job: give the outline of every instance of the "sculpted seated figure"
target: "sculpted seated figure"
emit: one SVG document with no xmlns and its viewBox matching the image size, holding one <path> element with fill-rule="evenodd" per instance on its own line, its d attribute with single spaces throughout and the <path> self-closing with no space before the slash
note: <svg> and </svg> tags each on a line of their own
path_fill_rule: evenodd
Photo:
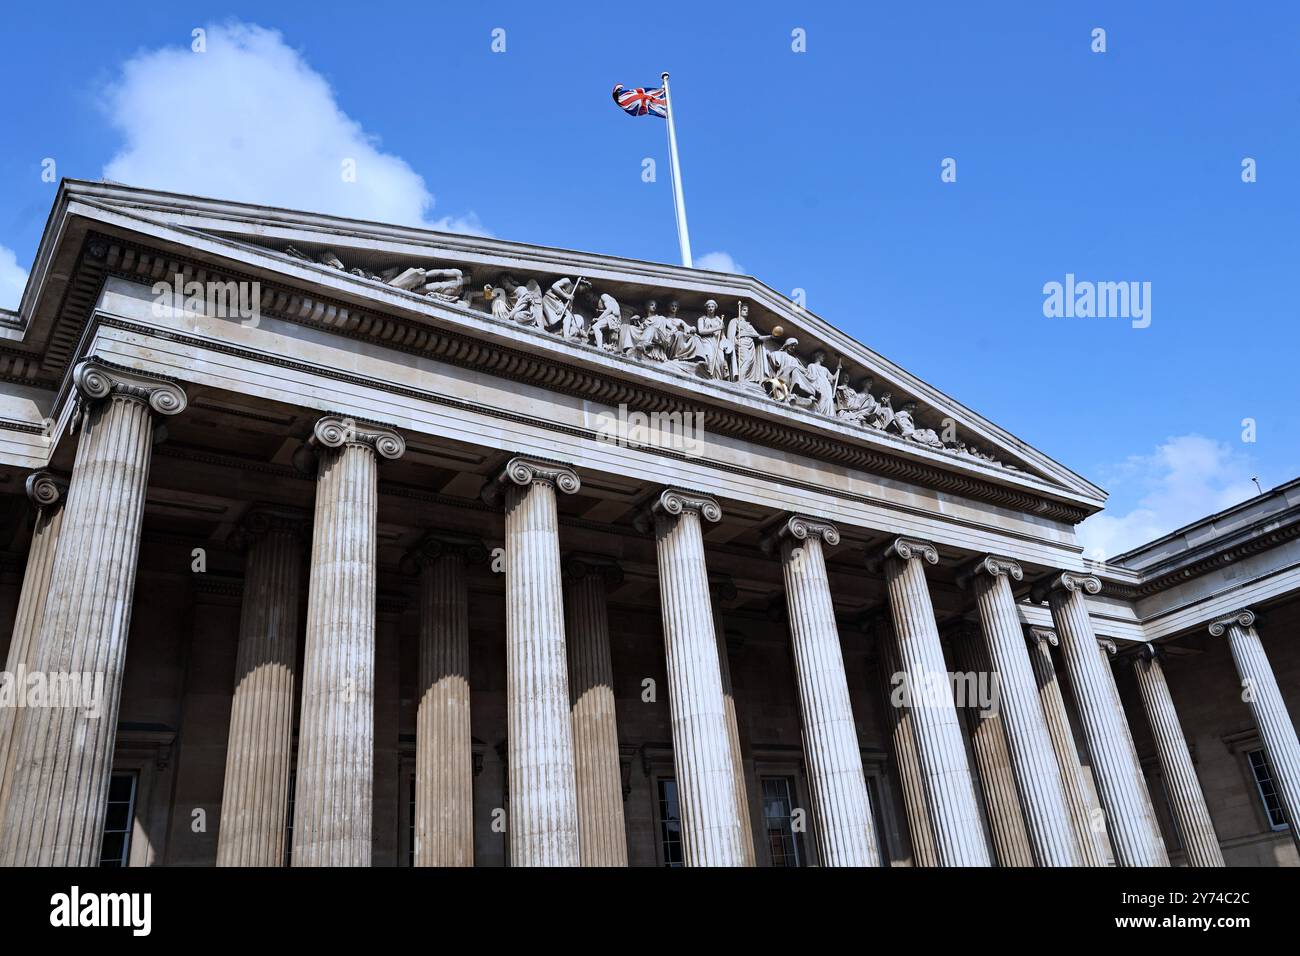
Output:
<svg viewBox="0 0 1300 956">
<path fill-rule="evenodd" d="M 773 397 L 783 400 L 803 399 L 807 402 L 816 401 L 818 390 L 809 376 L 807 367 L 794 351 L 799 342 L 795 337 L 789 337 L 777 349 L 769 350 L 765 349 L 763 358 L 767 371 L 764 381 Z"/>
<path fill-rule="evenodd" d="M 913 414 L 918 404 L 914 401 L 907 401 L 895 412 L 891 425 L 904 438 L 925 446 L 935 448 L 944 448 L 943 442 L 937 432 L 929 428 L 917 428 Z"/>
<path fill-rule="evenodd" d="M 872 377 L 864 377 L 857 391 L 848 385 L 840 385 L 836 390 L 836 413 L 839 418 L 852 424 L 865 427 L 869 419 L 878 408 L 878 403 L 871 393 L 871 389 L 874 383 Z"/>
<path fill-rule="evenodd" d="M 599 296 L 598 303 L 601 311 L 591 323 L 590 330 L 596 346 L 602 349 L 606 348 L 605 333 L 609 333 L 611 346 L 618 338 L 622 327 L 621 310 L 618 302 L 613 296 L 607 293 L 603 293 Z"/>
</svg>

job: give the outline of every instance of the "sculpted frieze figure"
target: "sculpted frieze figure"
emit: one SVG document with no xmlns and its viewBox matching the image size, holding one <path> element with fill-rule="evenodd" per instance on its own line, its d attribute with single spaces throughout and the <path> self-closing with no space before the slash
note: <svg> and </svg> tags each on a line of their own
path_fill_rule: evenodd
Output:
<svg viewBox="0 0 1300 956">
<path fill-rule="evenodd" d="M 765 354 L 761 349 L 762 344 L 776 336 L 762 334 L 748 321 L 749 306 L 742 300 L 738 305 L 738 314 L 728 322 L 727 337 L 731 343 L 730 366 L 730 380 L 744 385 L 761 389 L 764 383 L 767 362 Z"/>
<path fill-rule="evenodd" d="M 918 428 L 913 417 L 913 413 L 917 406 L 915 401 L 907 401 L 896 411 L 891 424 L 903 438 L 907 439 L 932 448 L 943 448 L 944 444 L 937 432 L 929 428 Z"/>
<path fill-rule="evenodd" d="M 855 390 L 849 385 L 838 385 L 836 392 L 836 411 L 837 417 L 852 424 L 865 427 L 869 418 L 873 416 L 879 404 L 870 392 L 874 382 L 871 377 L 864 377 L 861 382 L 859 389 Z"/>
<path fill-rule="evenodd" d="M 602 293 L 598 300 L 599 313 L 590 324 L 590 331 L 597 348 L 606 349 L 606 333 L 608 333 L 610 342 L 618 342 L 622 326 L 621 309 L 616 299 L 608 293 Z"/>
</svg>

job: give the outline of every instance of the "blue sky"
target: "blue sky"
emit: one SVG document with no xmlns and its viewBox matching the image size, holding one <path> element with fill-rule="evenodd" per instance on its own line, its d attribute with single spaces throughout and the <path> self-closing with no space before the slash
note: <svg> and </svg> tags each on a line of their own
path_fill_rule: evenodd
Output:
<svg viewBox="0 0 1300 956">
<path fill-rule="evenodd" d="M 0 78 L 10 91 L 0 145 L 0 304 L 13 305 L 56 190 L 41 179 L 42 159 L 55 159 L 58 173 L 374 218 L 480 230 L 500 237 L 671 262 L 677 259 L 663 121 L 622 116 L 608 96 L 613 84 L 644 85 L 671 69 L 693 247 L 787 292 L 802 287 L 811 310 L 1113 493 L 1106 517 L 1085 525 L 1084 542 L 1107 555 L 1247 496 L 1300 474 L 1297 299 L 1289 284 L 1300 253 L 1300 4 L 1161 3 L 843 4 L 369 4 L 313 3 L 76 5 L 75 13 L 28 3 L 7 10 Z M 1151 326 L 1137 330 L 1124 318 L 1045 318 L 1043 286 L 1070 273 L 1082 280 L 1151 282 Z M 341 182 L 339 155 L 358 157 L 358 182 Z M 207 53 L 191 52 L 191 30 L 207 28 Z M 659 162 L 657 182 L 641 181 L 643 158 Z M 941 182 L 941 161 L 956 159 L 957 182 Z M 1257 161 L 1257 182 L 1242 183 L 1242 160 Z M 1106 52 L 1091 51 L 1095 27 L 1106 30 Z M 505 29 L 505 53 L 492 52 L 493 29 Z M 806 31 L 806 53 L 791 50 L 794 29 Z M 1243 419 L 1254 420 L 1254 441 L 1243 441 Z"/>
</svg>

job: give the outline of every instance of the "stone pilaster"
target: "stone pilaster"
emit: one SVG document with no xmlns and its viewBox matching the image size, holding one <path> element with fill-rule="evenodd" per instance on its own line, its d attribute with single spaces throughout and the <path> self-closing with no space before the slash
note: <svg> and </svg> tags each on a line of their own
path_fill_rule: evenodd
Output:
<svg viewBox="0 0 1300 956">
<path fill-rule="evenodd" d="M 656 543 L 677 784 L 681 816 L 684 860 L 687 866 L 744 866 L 743 823 L 737 808 L 735 770 L 731 752 L 703 542 L 702 521 L 719 521 L 722 509 L 714 499 L 688 490 L 666 489 L 637 520 L 637 526 L 647 532 L 652 526 Z"/>
<path fill-rule="evenodd" d="M 1221 867 L 1225 865 L 1221 849 L 1174 705 L 1161 662 L 1161 650 L 1151 645 L 1142 645 L 1131 659 L 1143 706 L 1151 728 L 1172 810 L 1177 820 L 1189 865 L 1200 867 Z"/>
<path fill-rule="evenodd" d="M 300 586 L 305 516 L 272 508 L 257 508 L 245 517 L 240 531 L 246 551 L 240 627 L 218 839 L 217 866 L 284 866 L 289 779 L 291 773 L 299 622 Z"/>
<path fill-rule="evenodd" d="M 296 781 L 292 857 L 293 866 L 371 866 L 374 753 L 374 661 L 375 657 L 377 486 L 378 458 L 397 459 L 406 451 L 403 438 L 392 429 L 331 415 L 318 419 L 310 444 L 318 456 Z"/>
<path fill-rule="evenodd" d="M 485 501 L 504 506 L 506 535 L 508 751 L 510 861 L 512 866 L 578 866 L 580 861 L 574 750 L 568 679 L 558 526 L 557 492 L 573 494 L 581 487 L 577 474 L 565 465 L 516 456 L 484 489 Z"/>
<path fill-rule="evenodd" d="M 1024 572 L 1016 562 L 988 555 L 968 567 L 961 579 L 974 592 L 988 659 L 997 678 L 997 709 L 1005 734 L 1013 775 L 1035 866 L 1073 866 L 1080 865 L 1060 773 L 1039 697 L 1039 691 L 1025 643 L 1011 581 L 1021 581 Z"/>
<path fill-rule="evenodd" d="M 1083 595 L 1100 593 L 1101 583 L 1096 577 L 1062 573 L 1034 585 L 1033 601 L 1048 600 L 1067 674 L 1078 706 L 1082 728 L 1105 814 L 1106 828 L 1119 866 L 1168 866 L 1168 860 L 1110 669 L 1101 655 Z"/>
<path fill-rule="evenodd" d="M 764 544 L 769 554 L 780 554 L 801 716 L 801 727 L 819 856 L 823 866 L 879 866 L 869 800 L 822 545 L 838 545 L 839 530 L 825 521 L 797 515 L 784 520 Z"/>
<path fill-rule="evenodd" d="M 710 592 L 729 742 L 729 749 L 734 769 L 737 811 L 742 825 L 741 837 L 744 854 L 744 866 L 756 866 L 756 851 L 753 836 L 744 765 L 744 751 L 739 732 L 739 724 L 730 665 L 730 649 L 728 645 L 722 605 L 724 601 L 733 600 L 737 592 L 731 576 L 710 574 Z"/>
<path fill-rule="evenodd" d="M 566 628 L 572 724 L 573 729 L 580 859 L 583 866 L 627 866 L 628 860 L 607 603 L 607 590 L 620 584 L 624 577 L 617 563 L 597 556 L 571 555 L 564 561 Z"/>
<path fill-rule="evenodd" d="M 1060 777 L 1076 848 L 1081 866 L 1107 867 L 1107 859 L 1098 831 L 1094 828 L 1086 787 L 1065 704 L 1052 658 L 1051 648 L 1060 643 L 1054 631 L 1031 627 L 1027 632 L 1030 656 L 1041 707 Z"/>
<path fill-rule="evenodd" d="M 1209 623 L 1210 634 L 1216 637 L 1227 635 L 1230 649 L 1248 705 L 1260 736 L 1290 828 L 1292 840 L 1300 850 L 1300 742 L 1255 626 L 1257 616 L 1250 609 L 1243 609 Z"/>
<path fill-rule="evenodd" d="M 156 415 L 176 415 L 186 407 L 186 393 L 174 383 L 110 366 L 93 357 L 78 364 L 72 373 L 77 405 L 72 426 L 83 430 L 77 449 L 34 660 L 35 669 L 49 674 L 76 675 L 98 690 L 98 706 L 50 706 L 28 709 L 19 725 L 0 861 L 12 865 L 97 866 L 110 775 Z"/>
<path fill-rule="evenodd" d="M 993 668 L 977 627 L 964 622 L 948 633 L 964 695 L 971 695 L 959 708 L 967 719 L 975 765 L 984 802 L 994 857 L 999 866 L 1027 867 L 1034 865 L 1034 857 L 1020 803 L 1005 726 L 999 702 L 983 709 L 978 699 L 980 691 L 979 682 L 995 680 Z"/>
<path fill-rule="evenodd" d="M 478 539 L 433 532 L 408 556 L 408 564 L 418 568 L 419 617 L 418 696 L 416 726 L 415 866 L 466 867 L 474 864 L 473 804 L 472 799 L 473 763 L 471 724 L 468 564 L 487 559 L 487 550 Z"/>
<path fill-rule="evenodd" d="M 923 771 L 917 748 L 910 710 L 896 697 L 902 693 L 901 680 L 905 675 L 898 659 L 897 641 L 890 623 L 884 619 L 877 621 L 874 631 L 883 704 L 889 727 L 891 743 L 903 798 L 913 856 L 913 866 L 934 867 L 939 865 L 927 807 Z"/>
<path fill-rule="evenodd" d="M 974 789 L 925 575 L 924 563 L 937 564 L 937 550 L 929 543 L 899 537 L 888 544 L 877 560 L 886 583 L 901 669 L 906 675 L 912 726 L 920 759 L 938 865 L 945 866 L 990 866 Z"/>
<path fill-rule="evenodd" d="M 29 552 L 5 666 L 15 694 L 23 687 L 26 675 L 35 668 L 39 635 L 44 618 L 67 491 L 67 482 L 47 471 L 38 471 L 26 479 L 27 495 L 36 512 Z M 14 706 L 4 706 L 0 708 L 0 828 L 4 822 L 4 814 L 16 751 L 14 747 L 17 725 L 25 710 Z M 0 841 L 4 831 L 0 829 Z"/>
</svg>

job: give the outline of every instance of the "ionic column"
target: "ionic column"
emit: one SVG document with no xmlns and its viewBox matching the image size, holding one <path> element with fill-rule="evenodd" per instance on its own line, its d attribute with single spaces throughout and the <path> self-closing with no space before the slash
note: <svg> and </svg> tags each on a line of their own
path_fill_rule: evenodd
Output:
<svg viewBox="0 0 1300 956">
<path fill-rule="evenodd" d="M 1181 832 L 1189 865 L 1200 867 L 1223 867 L 1225 862 L 1177 715 L 1161 662 L 1161 649 L 1146 643 L 1131 658 L 1141 698 L 1152 732 L 1171 806 Z"/>
<path fill-rule="evenodd" d="M 25 685 L 26 675 L 35 667 L 39 635 L 43 621 L 66 498 L 67 482 L 47 471 L 38 471 L 26 479 L 26 495 L 36 510 L 31 542 L 5 665 L 15 696 Z M 18 707 L 0 705 L 0 842 L 3 838 L 4 811 L 12 778 L 17 724 L 24 711 Z"/>
<path fill-rule="evenodd" d="M 763 544 L 767 552 L 780 554 L 801 715 L 803 744 L 820 860 L 824 866 L 879 866 L 868 795 L 822 545 L 838 545 L 839 530 L 827 522 L 803 516 L 793 516 L 784 521 Z"/>
<path fill-rule="evenodd" d="M 395 430 L 331 415 L 318 419 L 310 444 L 318 456 L 295 797 L 292 866 L 371 866 L 372 818 L 374 763 L 374 679 L 376 587 L 377 459 L 398 459 L 405 452 L 405 442 Z"/>
<path fill-rule="evenodd" d="M 284 866 L 289 777 L 291 772 L 299 621 L 300 583 L 305 525 L 304 517 L 278 509 L 262 508 L 249 512 L 240 529 L 246 552 L 239 639 L 218 837 L 217 866 Z"/>
<path fill-rule="evenodd" d="M 1034 865 L 1034 856 L 1023 815 L 999 700 L 985 710 L 977 699 L 966 701 L 963 709 L 969 727 L 975 766 L 983 796 L 995 860 L 998 866 L 1030 867 Z M 948 635 L 959 668 L 979 680 L 981 675 L 992 675 L 994 671 L 978 629 L 963 622 Z"/>
<path fill-rule="evenodd" d="M 885 578 L 901 668 L 906 677 L 912 726 L 923 771 L 923 780 L 938 863 L 942 866 L 989 866 L 991 861 L 984 841 L 979 810 L 922 562 L 938 563 L 937 549 L 928 543 L 897 537 L 876 558 Z"/>
<path fill-rule="evenodd" d="M 1078 704 L 1080 719 L 1106 818 L 1106 823 L 1118 866 L 1168 866 L 1168 861 L 1110 668 L 1101 656 L 1083 595 L 1100 593 L 1101 584 L 1098 578 L 1062 572 L 1036 584 L 1031 598 L 1036 602 L 1047 599 L 1060 642 L 1067 675 Z"/>
<path fill-rule="evenodd" d="M 1217 637 L 1227 634 L 1231 652 L 1243 689 L 1243 697 L 1247 702 L 1261 739 L 1290 828 L 1291 839 L 1300 850 L 1300 741 L 1255 627 L 1256 615 L 1247 608 L 1209 623 L 1210 634 Z"/>
<path fill-rule="evenodd" d="M 735 766 L 731 754 L 701 526 L 703 520 L 718 522 L 722 512 L 716 500 L 694 492 L 667 488 L 636 521 L 643 532 L 653 527 L 656 542 L 676 773 L 685 864 L 689 866 L 745 866 L 743 827 L 736 800 Z"/>
<path fill-rule="evenodd" d="M 881 619 L 874 629 L 879 675 L 885 711 L 889 725 L 892 747 L 903 797 L 913 855 L 913 866 L 934 867 L 939 865 L 927 807 L 923 771 L 916 743 L 912 717 L 902 698 L 904 690 L 902 682 L 906 677 L 898 660 L 897 641 L 890 622 Z"/>
<path fill-rule="evenodd" d="M 565 465 L 519 457 L 511 459 L 484 491 L 485 501 L 504 505 L 507 603 L 508 756 L 510 860 L 512 866 L 577 866 L 580 862 L 574 751 L 567 667 L 556 491 L 573 494 L 581 487 L 577 474 Z"/>
<path fill-rule="evenodd" d="M 85 430 L 78 444 L 33 669 L 51 674 L 76 675 L 99 691 L 97 707 L 51 706 L 28 709 L 19 725 L 1 860 L 7 865 L 97 866 L 112 759 L 156 414 L 174 415 L 186 408 L 186 393 L 174 383 L 114 367 L 92 358 L 81 362 L 72 372 L 77 404 L 72 427 Z"/>
<path fill-rule="evenodd" d="M 571 555 L 564 561 L 566 628 L 572 725 L 573 730 L 580 860 L 583 866 L 627 866 L 628 860 L 607 604 L 607 590 L 623 582 L 622 570 L 615 562 L 595 556 Z"/>
<path fill-rule="evenodd" d="M 1034 866 L 1076 866 L 1079 862 L 1062 783 L 1023 634 L 1011 581 L 1023 579 L 1023 571 L 1016 562 L 988 555 L 970 566 L 960 580 L 974 591 L 991 672 L 998 676 L 997 709 L 1005 734 L 1024 824 L 1031 845 Z"/>
<path fill-rule="evenodd" d="M 730 656 L 722 610 L 722 602 L 734 599 L 737 593 L 734 582 L 729 575 L 710 574 L 710 593 L 729 741 L 729 748 L 735 776 L 735 797 L 741 825 L 742 848 L 744 852 L 744 866 L 756 866 L 756 854 L 751 823 L 742 745 L 739 733 L 739 724 L 729 660 Z"/>
<path fill-rule="evenodd" d="M 1050 740 L 1060 778 L 1076 848 L 1082 866 L 1107 867 L 1106 855 L 1097 831 L 1092 824 L 1091 809 L 1075 743 L 1051 654 L 1051 647 L 1058 644 L 1056 633 L 1040 628 L 1030 628 L 1028 632 L 1029 654 L 1045 724 Z"/>
<path fill-rule="evenodd" d="M 419 617 L 418 694 L 416 730 L 415 865 L 437 867 L 474 866 L 473 791 L 473 762 L 471 720 L 471 687 L 469 677 L 469 597 L 466 572 L 468 564 L 486 559 L 487 550 L 478 539 L 433 532 L 409 555 L 407 565 L 418 568 Z"/>
</svg>

